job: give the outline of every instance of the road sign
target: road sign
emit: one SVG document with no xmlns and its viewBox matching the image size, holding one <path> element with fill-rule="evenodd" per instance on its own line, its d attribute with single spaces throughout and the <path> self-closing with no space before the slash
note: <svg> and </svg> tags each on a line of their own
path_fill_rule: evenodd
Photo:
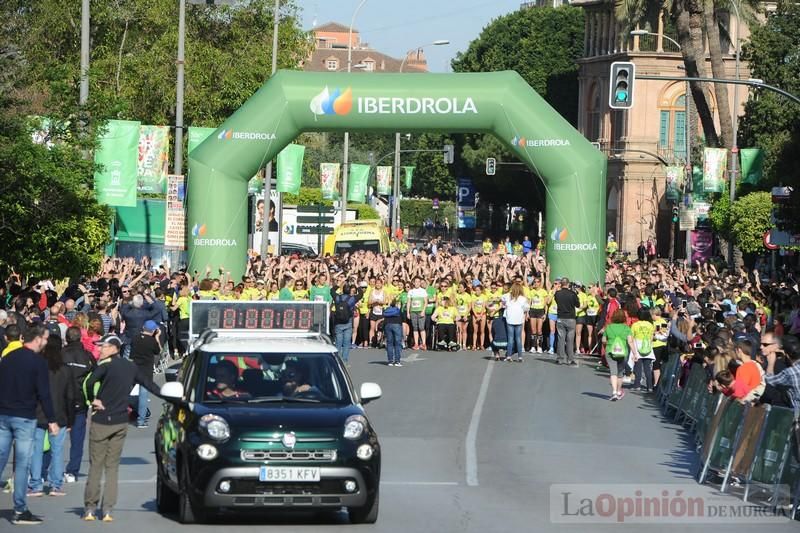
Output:
<svg viewBox="0 0 800 533">
<path fill-rule="evenodd" d="M 432 209 L 437 210 L 439 209 L 439 199 L 437 198 L 433 198 L 432 203 Z"/>
<path fill-rule="evenodd" d="M 297 213 L 334 213 L 335 209 L 331 206 L 317 205 L 309 205 L 305 206 L 297 206 Z"/>
<path fill-rule="evenodd" d="M 297 226 L 296 230 L 297 234 L 306 235 L 322 235 L 333 234 L 334 230 L 332 227 L 326 226 L 315 226 Z"/>
<path fill-rule="evenodd" d="M 317 216 L 297 216 L 297 223 L 302 224 L 334 224 L 334 216 L 329 216 L 319 215 Z"/>
<path fill-rule="evenodd" d="M 486 159 L 486 174 L 487 176 L 491 176 L 495 175 L 496 169 L 496 160 L 497 159 L 490 157 Z"/>
</svg>

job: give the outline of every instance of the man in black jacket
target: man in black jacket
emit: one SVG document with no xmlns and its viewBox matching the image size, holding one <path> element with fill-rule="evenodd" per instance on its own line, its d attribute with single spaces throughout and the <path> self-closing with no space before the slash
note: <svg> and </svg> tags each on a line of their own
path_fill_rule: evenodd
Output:
<svg viewBox="0 0 800 533">
<path fill-rule="evenodd" d="M 142 330 L 138 336 L 132 340 L 131 351 L 131 359 L 137 367 L 140 376 L 152 380 L 154 367 L 157 358 L 161 352 L 160 334 L 161 330 L 156 322 L 152 320 L 148 320 L 143 326 Z M 139 387 L 139 391 L 137 409 L 137 429 L 148 428 L 148 396 L 147 391 L 144 387 Z"/>
<path fill-rule="evenodd" d="M 561 288 L 555 292 L 554 297 L 557 307 L 557 332 L 558 336 L 557 353 L 557 363 L 578 367 L 574 354 L 575 346 L 576 315 L 576 311 L 580 306 L 579 299 L 575 291 L 571 290 L 568 278 L 562 278 L 560 282 Z"/>
<path fill-rule="evenodd" d="M 70 483 L 76 482 L 79 472 L 80 466 L 83 456 L 83 445 L 86 433 L 86 427 L 88 406 L 83 393 L 83 382 L 96 366 L 92 355 L 84 349 L 81 339 L 81 332 L 79 328 L 74 326 L 67 329 L 66 336 L 67 343 L 62 352 L 64 363 L 69 367 L 72 378 L 73 390 L 73 396 L 75 400 L 74 411 L 74 422 L 70 431 L 70 448 L 69 461 L 65 470 L 65 482 Z"/>
<path fill-rule="evenodd" d="M 50 393 L 48 369 L 45 359 L 38 354 L 46 344 L 49 332 L 39 324 L 28 327 L 23 335 L 24 346 L 10 353 L 0 360 L 0 473 L 4 470 L 9 457 L 13 441 L 15 450 L 15 467 L 13 500 L 14 510 L 12 524 L 39 524 L 43 520 L 31 513 L 27 506 L 26 496 L 28 472 L 31 456 L 36 425 L 36 408 L 40 403 L 46 417 L 51 434 L 58 434 L 60 428 L 56 422 Z"/>
<path fill-rule="evenodd" d="M 89 434 L 89 447 L 90 463 L 84 498 L 85 502 L 84 521 L 94 521 L 101 494 L 100 482 L 105 471 L 102 506 L 103 515 L 102 520 L 106 522 L 113 521 L 111 513 L 117 500 L 118 468 L 128 426 L 128 399 L 131 390 L 136 382 L 158 396 L 159 390 L 155 383 L 145 376 L 141 376 L 137 367 L 134 363 L 119 356 L 122 345 L 121 339 L 112 333 L 101 338 L 97 343 L 100 347 L 100 359 L 97 367 L 88 378 L 84 387 L 88 400 L 93 408 L 92 421 Z M 95 384 L 99 384 L 99 388 L 95 392 Z"/>
</svg>

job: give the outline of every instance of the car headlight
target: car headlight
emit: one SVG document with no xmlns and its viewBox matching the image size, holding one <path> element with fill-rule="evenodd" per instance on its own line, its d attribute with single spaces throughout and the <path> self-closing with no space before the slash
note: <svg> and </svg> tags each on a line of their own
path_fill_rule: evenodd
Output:
<svg viewBox="0 0 800 533">
<path fill-rule="evenodd" d="M 211 414 L 207 414 L 200 418 L 199 424 L 201 429 L 212 439 L 221 442 L 227 440 L 230 436 L 230 427 L 225 419 L 217 415 Z"/>
<path fill-rule="evenodd" d="M 211 460 L 215 459 L 218 455 L 218 451 L 216 447 L 210 444 L 201 444 L 197 449 L 197 453 L 200 458 L 204 460 Z"/>
<path fill-rule="evenodd" d="M 374 451 L 373 447 L 369 444 L 362 444 L 357 450 L 357 457 L 360 459 L 365 461 L 370 459 L 373 455 Z"/>
<path fill-rule="evenodd" d="M 349 417 L 345 422 L 343 435 L 345 439 L 354 440 L 359 439 L 363 434 L 367 426 L 367 421 L 362 415 L 354 415 Z"/>
</svg>

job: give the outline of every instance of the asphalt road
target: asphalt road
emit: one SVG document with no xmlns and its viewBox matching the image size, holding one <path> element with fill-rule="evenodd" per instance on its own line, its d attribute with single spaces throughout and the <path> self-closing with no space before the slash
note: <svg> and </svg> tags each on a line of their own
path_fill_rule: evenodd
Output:
<svg viewBox="0 0 800 533">
<path fill-rule="evenodd" d="M 379 433 L 383 451 L 381 507 L 377 525 L 349 526 L 345 513 L 325 517 L 293 516 L 253 518 L 230 517 L 207 526 L 192 526 L 192 530 L 228 527 L 243 531 L 337 531 L 414 532 L 589 531 L 618 531 L 620 527 L 648 531 L 675 531 L 676 523 L 607 525 L 585 522 L 573 524 L 556 523 L 562 519 L 551 514 L 551 489 L 554 484 L 593 484 L 614 494 L 617 484 L 685 485 L 720 503 L 739 504 L 739 498 L 720 494 L 712 487 L 698 487 L 691 476 L 695 456 L 682 428 L 666 422 L 648 399 L 630 392 L 621 402 L 608 402 L 608 376 L 597 373 L 588 361 L 577 369 L 557 366 L 545 357 L 528 355 L 522 364 L 488 361 L 488 352 L 405 352 L 406 364 L 401 368 L 386 367 L 384 353 L 377 350 L 354 350 L 351 355 L 354 382 L 377 381 L 382 387 L 384 396 L 368 406 L 369 417 Z M 30 499 L 31 510 L 46 519 L 40 530 L 67 533 L 93 528 L 153 533 L 186 530 L 173 516 L 160 516 L 155 510 L 155 472 L 152 429 L 129 429 L 120 472 L 120 494 L 114 524 L 84 524 L 79 518 L 82 506 L 83 480 L 66 486 L 67 497 Z M 796 531 L 796 524 L 782 518 L 766 524 L 679 525 L 685 531 L 765 531 Z M 4 510 L 0 530 L 10 531 L 10 494 L 0 494 L 0 508 Z M 557 488 L 555 509 L 563 508 Z"/>
</svg>

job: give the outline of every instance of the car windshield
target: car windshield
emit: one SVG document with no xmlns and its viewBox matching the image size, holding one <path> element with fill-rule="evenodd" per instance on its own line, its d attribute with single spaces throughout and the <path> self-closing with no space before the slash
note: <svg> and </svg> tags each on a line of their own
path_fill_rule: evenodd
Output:
<svg viewBox="0 0 800 533">
<path fill-rule="evenodd" d="M 333 355 L 328 353 L 312 354 L 239 353 L 235 354 L 209 353 L 206 367 L 204 403 L 238 402 L 249 403 L 347 403 L 351 401 L 346 381 Z"/>
<path fill-rule="evenodd" d="M 356 240 L 352 241 L 337 241 L 335 245 L 334 254 L 340 254 L 350 252 L 361 251 L 359 250 L 370 251 L 380 253 L 380 242 L 377 240 Z"/>
</svg>

